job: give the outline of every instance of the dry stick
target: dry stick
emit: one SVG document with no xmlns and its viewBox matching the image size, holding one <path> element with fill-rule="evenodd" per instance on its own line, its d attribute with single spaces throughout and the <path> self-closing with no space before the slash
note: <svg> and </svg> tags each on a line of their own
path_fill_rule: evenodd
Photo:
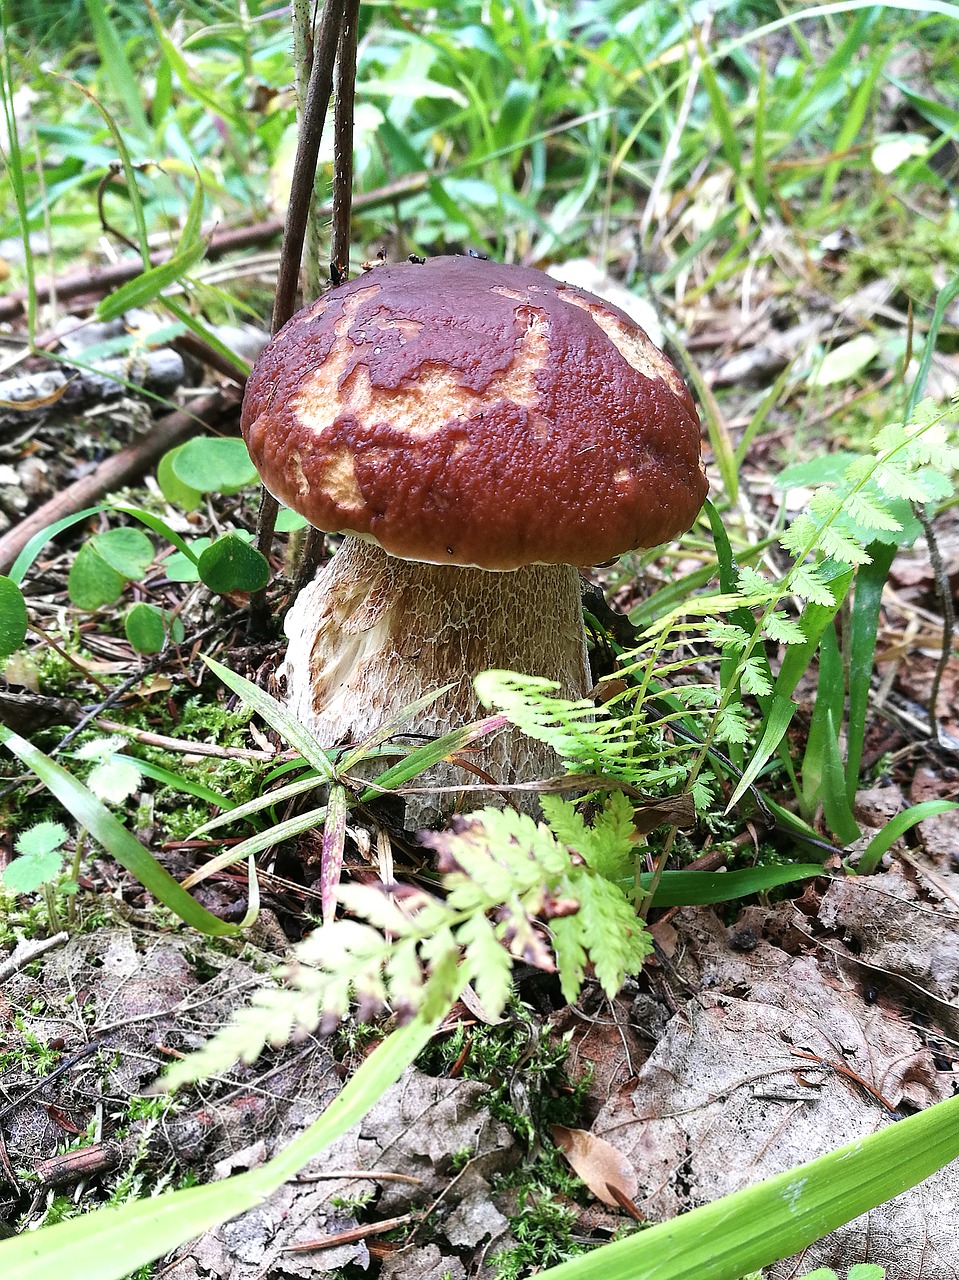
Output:
<svg viewBox="0 0 959 1280">
<path fill-rule="evenodd" d="M 170 344 L 181 355 L 189 355 L 210 367 L 242 389 L 246 383 L 246 375 L 232 362 L 196 335 L 190 332 L 182 334 Z"/>
<path fill-rule="evenodd" d="M 331 275 L 334 281 L 348 277 L 351 234 L 355 84 L 356 80 L 359 0 L 345 0 L 343 19 L 340 33 L 336 71 L 334 126 L 334 158 L 331 242 Z"/>
<path fill-rule="evenodd" d="M 333 71 L 346 0 L 327 0 L 323 12 L 300 126 L 278 274 L 271 329 L 274 335 L 295 312 L 301 261 L 323 128 L 333 89 Z M 263 488 L 257 530 L 257 547 L 267 557 L 271 545 L 278 507 L 276 499 Z M 251 602 L 250 626 L 255 631 L 264 630 L 268 613 L 265 590 L 255 594 Z"/>
<path fill-rule="evenodd" d="M 101 296 L 143 273 L 142 258 L 122 260 L 103 268 L 94 268 L 62 277 L 43 277 L 37 282 L 38 302 L 49 302 L 54 295 L 59 301 L 77 297 Z M 204 261 L 214 261 L 230 253 L 244 250 L 276 238 L 283 232 L 283 223 L 275 219 L 247 226 L 214 233 L 207 248 Z M 426 188 L 430 175 L 424 171 L 405 175 L 373 190 L 355 196 L 356 207 L 371 209 L 405 196 L 419 193 Z M 28 299 L 26 289 L 21 289 L 0 298 L 0 322 L 15 319 L 25 311 Z M 151 252 L 151 265 L 159 265 L 171 256 L 172 250 L 164 249 Z M 332 212 L 332 203 L 328 201 L 319 207 L 318 214 L 325 216 Z"/>
<path fill-rule="evenodd" d="M 919 503 L 913 503 L 913 511 L 923 529 L 929 553 L 937 593 L 943 616 L 943 635 L 941 652 L 933 679 L 928 704 L 930 732 L 936 743 L 941 745 L 937 708 L 941 682 L 951 655 L 955 625 L 955 612 L 951 587 L 931 520 Z"/>
<path fill-rule="evenodd" d="M 303 119 L 310 76 L 313 64 L 315 27 L 320 0 L 292 0 L 291 6 L 297 118 Z M 319 196 L 317 177 L 315 175 L 311 195 L 305 242 L 305 261 L 303 265 L 304 296 L 311 300 L 319 296 L 322 289 L 321 269 L 322 255 L 318 206 Z"/>
<path fill-rule="evenodd" d="M 83 271 L 57 279 L 46 277 L 37 281 L 37 302 L 49 302 L 54 295 L 61 301 L 83 295 L 102 295 L 140 275 L 144 269 L 142 260 L 139 256 L 135 259 L 125 259 L 107 267 Z M 214 260 L 230 252 L 241 250 L 274 239 L 283 231 L 283 224 L 276 219 L 243 227 L 214 233 L 209 242 L 205 256 L 207 260 Z M 0 299 L 0 320 L 13 320 L 25 311 L 28 299 L 26 289 L 20 289 Z M 151 265 L 158 265 L 170 258 L 174 249 L 155 250 L 150 256 Z"/>
<path fill-rule="evenodd" d="M 0 964 L 0 983 L 5 982 L 11 977 L 48 950 L 62 945 L 69 941 L 69 934 L 65 932 L 60 932 L 48 938 L 28 943 L 24 942 L 18 945 L 8 960 Z"/>
<path fill-rule="evenodd" d="M 236 398 L 218 391 L 199 400 L 191 411 L 181 410 L 167 415 L 151 424 L 147 433 L 122 450 L 106 459 L 94 472 L 73 483 L 24 519 L 0 538 L 0 572 L 6 572 L 32 537 L 58 520 L 102 499 L 109 493 L 138 479 L 169 449 L 220 421 L 236 409 Z"/>
<path fill-rule="evenodd" d="M 352 203 L 354 115 L 359 7 L 359 0 L 346 0 L 338 44 L 334 101 L 334 157 L 330 259 L 330 275 L 334 286 L 349 277 Z M 307 531 L 295 569 L 295 586 L 298 590 L 311 579 L 320 560 L 326 535 L 311 526 Z"/>
</svg>

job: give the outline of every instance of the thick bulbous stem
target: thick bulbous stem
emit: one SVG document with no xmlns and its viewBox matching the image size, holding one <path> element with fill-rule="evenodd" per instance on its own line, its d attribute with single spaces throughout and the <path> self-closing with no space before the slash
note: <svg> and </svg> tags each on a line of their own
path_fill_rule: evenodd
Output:
<svg viewBox="0 0 959 1280">
<path fill-rule="evenodd" d="M 406 724 L 406 735 L 437 737 L 487 714 L 474 692 L 473 677 L 485 669 L 507 669 L 556 680 L 564 697 L 584 697 L 591 687 L 577 571 L 566 565 L 535 565 L 504 573 L 407 561 L 388 555 L 375 543 L 348 536 L 327 566 L 299 595 L 286 620 L 289 645 L 283 669 L 287 704 L 324 747 L 359 741 L 421 696 L 449 684 L 445 693 Z M 499 784 L 533 781 L 556 774 L 560 764 L 550 748 L 507 727 L 469 751 L 469 760 Z M 407 826 L 426 825 L 451 812 L 458 797 L 454 794 L 407 798 Z M 459 766 L 443 764 L 421 778 L 422 785 L 452 787 L 479 779 Z M 467 796 L 466 808 L 505 801 L 494 792 Z M 518 803 L 528 811 L 536 809 L 535 794 L 517 792 Z"/>
</svg>

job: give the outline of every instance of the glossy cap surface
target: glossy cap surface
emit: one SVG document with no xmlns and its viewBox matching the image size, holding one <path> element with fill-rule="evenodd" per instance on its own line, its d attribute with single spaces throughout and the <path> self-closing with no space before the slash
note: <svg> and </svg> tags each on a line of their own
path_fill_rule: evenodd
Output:
<svg viewBox="0 0 959 1280">
<path fill-rule="evenodd" d="M 707 493 L 698 416 L 681 376 L 633 320 L 598 298 L 535 270 L 465 257 L 438 257 L 424 264 L 383 265 L 334 289 L 293 317 L 264 349 L 251 374 L 243 403 L 241 428 L 265 487 L 319 528 L 374 538 L 387 552 L 403 558 L 504 570 L 532 563 L 590 564 L 669 540 L 690 527 Z"/>
</svg>

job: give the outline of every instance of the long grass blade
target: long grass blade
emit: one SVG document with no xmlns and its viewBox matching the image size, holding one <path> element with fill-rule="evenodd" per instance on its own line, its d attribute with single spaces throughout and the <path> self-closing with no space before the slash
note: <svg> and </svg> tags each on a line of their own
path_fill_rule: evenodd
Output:
<svg viewBox="0 0 959 1280">
<path fill-rule="evenodd" d="M 256 913 L 239 924 L 230 924 L 213 915 L 194 900 L 146 848 L 79 780 L 27 741 L 0 724 L 0 742 L 30 768 L 78 823 L 147 889 L 186 923 L 202 933 L 215 936 L 236 935 L 246 931 Z"/>
</svg>

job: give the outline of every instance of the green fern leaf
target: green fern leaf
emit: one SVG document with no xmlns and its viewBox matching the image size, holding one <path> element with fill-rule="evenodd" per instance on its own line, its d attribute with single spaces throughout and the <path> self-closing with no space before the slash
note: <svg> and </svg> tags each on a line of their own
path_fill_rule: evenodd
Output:
<svg viewBox="0 0 959 1280">
<path fill-rule="evenodd" d="M 592 874 L 577 874 L 572 882 L 573 893 L 580 903 L 580 910 L 574 919 L 578 920 L 595 974 L 606 995 L 611 999 L 616 995 L 627 975 L 639 972 L 645 958 L 652 949 L 652 939 L 618 887 Z"/>
<path fill-rule="evenodd" d="M 772 687 L 759 659 L 751 656 L 744 664 L 741 675 L 741 686 L 744 692 L 762 697 L 772 692 Z"/>
<path fill-rule="evenodd" d="M 500 942 L 489 919 L 484 914 L 474 913 L 463 922 L 456 931 L 457 942 L 464 948 L 464 966 L 485 1011 L 493 1018 L 499 1017 L 505 1008 L 512 989 L 512 966 L 509 953 Z"/>
<path fill-rule="evenodd" d="M 814 604 L 832 607 L 836 604 L 828 585 L 819 572 L 819 565 L 801 564 L 794 567 L 788 578 L 789 591 L 802 599 Z"/>
<path fill-rule="evenodd" d="M 791 619 L 781 610 L 775 610 L 767 618 L 764 625 L 764 632 L 773 640 L 786 645 L 806 642 L 807 637 L 801 626 L 795 621 Z"/>
<path fill-rule="evenodd" d="M 847 495 L 844 506 L 844 515 L 867 530 L 888 531 L 892 532 L 901 531 L 902 526 L 900 522 L 880 507 L 878 503 L 861 491 L 854 490 Z"/>
<path fill-rule="evenodd" d="M 856 565 L 863 565 L 871 563 L 871 557 L 859 541 L 849 534 L 832 525 L 823 528 L 820 532 L 819 542 L 823 552 L 826 556 L 841 563 Z"/>
</svg>

